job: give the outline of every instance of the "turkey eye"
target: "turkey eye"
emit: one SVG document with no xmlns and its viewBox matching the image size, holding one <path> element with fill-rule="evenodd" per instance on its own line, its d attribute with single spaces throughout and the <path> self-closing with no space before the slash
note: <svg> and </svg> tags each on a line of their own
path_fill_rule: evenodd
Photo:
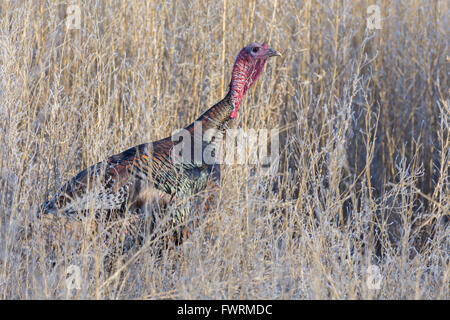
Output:
<svg viewBox="0 0 450 320">
<path fill-rule="evenodd" d="M 254 47 L 252 50 L 252 52 L 257 53 L 259 51 L 259 47 Z"/>
</svg>

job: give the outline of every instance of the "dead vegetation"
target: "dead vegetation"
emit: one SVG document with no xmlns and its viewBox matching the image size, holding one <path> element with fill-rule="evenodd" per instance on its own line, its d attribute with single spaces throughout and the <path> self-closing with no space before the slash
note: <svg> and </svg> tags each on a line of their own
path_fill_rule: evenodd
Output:
<svg viewBox="0 0 450 320">
<path fill-rule="evenodd" d="M 1 1 L 0 8 L 0 299 L 121 298 L 252 299 L 449 299 L 449 195 L 450 121 L 448 67 L 448 1 L 378 0 L 382 29 L 367 30 L 369 1 L 172 1 L 79 1 L 80 29 L 68 30 L 65 22 L 67 6 L 57 1 Z M 280 128 L 280 167 L 267 175 L 258 166 L 236 165 L 224 167 L 222 184 L 213 206 L 196 212 L 197 225 L 188 241 L 181 246 L 158 254 L 150 238 L 126 254 L 111 275 L 104 272 L 104 258 L 115 239 L 104 237 L 104 225 L 92 231 L 90 223 L 81 224 L 75 233 L 56 223 L 60 237 L 57 242 L 35 218 L 36 208 L 79 170 L 139 143 L 160 139 L 187 124 L 225 95 L 233 61 L 240 48 L 252 41 L 265 41 L 282 53 L 284 58 L 270 61 L 263 74 L 242 105 L 238 123 L 243 129 Z M 79 267 L 80 286 L 67 290 L 66 273 L 71 265 Z M 370 266 L 378 266 L 381 276 L 380 289 L 368 288 Z M 57 247 L 52 253 L 53 268 L 47 264 L 49 242 Z"/>
</svg>

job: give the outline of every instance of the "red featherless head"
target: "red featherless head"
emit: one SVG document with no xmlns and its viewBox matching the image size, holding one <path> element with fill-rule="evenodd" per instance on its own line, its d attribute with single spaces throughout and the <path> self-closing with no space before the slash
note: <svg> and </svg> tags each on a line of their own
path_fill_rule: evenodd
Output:
<svg viewBox="0 0 450 320">
<path fill-rule="evenodd" d="M 255 82 L 261 73 L 268 58 L 274 56 L 281 56 L 280 54 L 265 43 L 261 44 L 257 43 L 251 43 L 240 51 L 234 65 L 232 73 L 232 77 L 230 85 L 231 99 L 235 109 L 230 113 L 230 118 L 236 118 L 238 109 L 242 99 L 246 92 Z"/>
</svg>

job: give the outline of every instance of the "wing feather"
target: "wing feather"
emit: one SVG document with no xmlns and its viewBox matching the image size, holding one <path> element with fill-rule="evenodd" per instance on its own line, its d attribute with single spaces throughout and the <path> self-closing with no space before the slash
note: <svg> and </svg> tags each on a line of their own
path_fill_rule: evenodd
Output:
<svg viewBox="0 0 450 320">
<path fill-rule="evenodd" d="M 124 207 L 128 199 L 129 191 L 137 181 L 133 168 L 134 164 L 141 158 L 148 158 L 148 144 L 142 144 L 110 157 L 106 160 L 98 163 L 80 172 L 66 183 L 55 196 L 41 207 L 41 213 L 50 213 L 61 212 L 65 215 L 71 216 L 87 210 L 92 207 L 96 210 L 118 210 Z"/>
</svg>

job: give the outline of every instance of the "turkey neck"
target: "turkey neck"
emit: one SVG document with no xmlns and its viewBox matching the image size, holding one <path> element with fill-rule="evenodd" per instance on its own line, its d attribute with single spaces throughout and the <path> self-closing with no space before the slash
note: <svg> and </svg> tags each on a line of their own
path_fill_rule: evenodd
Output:
<svg viewBox="0 0 450 320">
<path fill-rule="evenodd" d="M 230 128 L 236 121 L 229 116 L 235 108 L 232 101 L 231 89 L 224 98 L 209 109 L 204 113 L 195 121 L 185 128 L 189 133 L 192 139 L 191 148 L 192 155 L 195 155 L 195 146 L 201 146 L 202 154 L 205 149 L 209 147 L 214 148 L 216 151 L 224 135 L 226 129 Z M 204 163 L 205 159 L 203 158 L 201 165 L 210 164 L 212 163 Z"/>
<path fill-rule="evenodd" d="M 200 116 L 196 121 L 201 122 L 202 128 L 203 133 L 210 129 L 216 129 L 214 130 L 224 131 L 227 127 L 228 129 L 228 125 L 235 121 L 231 121 L 230 115 L 234 108 L 232 103 L 231 96 L 231 91 L 229 91 L 225 97 Z M 190 127 L 194 124 L 192 124 L 188 127 Z"/>
<path fill-rule="evenodd" d="M 235 123 L 234 119 L 230 118 L 230 114 L 234 109 L 231 96 L 231 91 L 229 91 L 225 97 L 205 112 L 195 121 L 185 128 L 185 129 L 189 131 L 194 140 L 201 138 L 202 139 L 203 149 L 212 142 L 217 140 L 222 137 L 226 129 L 230 128 Z"/>
</svg>

